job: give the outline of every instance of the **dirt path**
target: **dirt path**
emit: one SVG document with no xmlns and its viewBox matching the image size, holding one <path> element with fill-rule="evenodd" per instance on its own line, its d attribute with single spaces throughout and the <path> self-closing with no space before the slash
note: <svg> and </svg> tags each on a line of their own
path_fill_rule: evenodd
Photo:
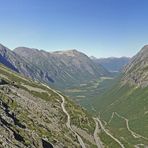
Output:
<svg viewBox="0 0 148 148">
<path fill-rule="evenodd" d="M 148 140 L 148 138 L 145 137 L 141 135 L 136 133 L 130 129 L 129 124 L 129 120 L 126 118 L 120 115 L 116 112 L 115 111 L 116 116 L 117 116 L 122 119 L 126 121 L 127 130 L 129 131 L 134 138 L 142 138 L 146 140 Z"/>
<path fill-rule="evenodd" d="M 69 129 L 74 133 L 76 134 L 74 135 L 76 135 L 79 142 L 82 147 L 82 148 L 86 148 L 84 143 L 82 139 L 72 128 L 70 124 L 70 116 L 66 110 L 65 107 L 65 98 L 61 95 L 59 93 L 60 98 L 61 96 L 62 102 L 61 106 L 63 111 L 67 116 L 67 123 L 66 124 Z"/>
<path fill-rule="evenodd" d="M 95 124 L 96 122 L 96 127 L 94 133 L 94 137 L 96 144 L 98 148 L 104 148 L 104 147 L 101 142 L 98 136 L 99 130 L 98 122 L 94 117 Z"/>
<path fill-rule="evenodd" d="M 107 131 L 103 125 L 100 119 L 98 118 L 95 119 L 99 122 L 99 123 L 101 127 L 102 130 L 115 141 L 119 144 L 121 148 L 125 148 L 123 144 L 116 138 Z"/>
<path fill-rule="evenodd" d="M 114 116 L 115 112 L 113 112 L 109 121 L 108 120 L 108 124 L 111 122 Z"/>
<path fill-rule="evenodd" d="M 43 85 L 51 90 L 58 95 L 59 95 L 62 100 L 61 106 L 64 113 L 66 114 L 67 118 L 66 126 L 77 136 L 78 141 L 82 148 L 86 148 L 86 147 L 82 139 L 77 132 L 75 132 L 72 128 L 70 123 L 71 123 L 70 119 L 70 115 L 69 114 L 65 108 L 65 99 L 61 94 L 56 91 L 52 89 L 48 86 L 43 84 Z"/>
</svg>

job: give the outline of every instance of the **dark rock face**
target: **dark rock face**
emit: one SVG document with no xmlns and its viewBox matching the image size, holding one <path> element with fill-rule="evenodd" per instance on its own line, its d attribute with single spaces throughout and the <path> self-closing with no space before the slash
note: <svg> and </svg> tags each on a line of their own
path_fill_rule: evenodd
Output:
<svg viewBox="0 0 148 148">
<path fill-rule="evenodd" d="M 52 144 L 51 144 L 43 139 L 42 138 L 42 142 L 43 148 L 53 148 Z"/>
<path fill-rule="evenodd" d="M 15 139 L 16 140 L 24 144 L 25 142 L 24 138 L 16 131 L 15 130 L 14 131 L 12 127 L 13 125 L 9 123 L 4 119 L 6 117 L 2 117 L 0 114 L 0 125 L 2 126 L 6 126 L 7 130 L 11 131 L 12 132 Z M 7 117 L 7 112 L 6 114 Z M 4 111 L 6 112 L 8 111 Z"/>
<path fill-rule="evenodd" d="M 5 81 L 6 80 L 0 79 L 0 85 L 4 85 L 9 83 Z"/>
<path fill-rule="evenodd" d="M 14 131 L 13 134 L 14 132 L 14 138 L 18 141 L 22 143 L 26 142 L 25 141 L 23 137 L 19 134 Z"/>
</svg>

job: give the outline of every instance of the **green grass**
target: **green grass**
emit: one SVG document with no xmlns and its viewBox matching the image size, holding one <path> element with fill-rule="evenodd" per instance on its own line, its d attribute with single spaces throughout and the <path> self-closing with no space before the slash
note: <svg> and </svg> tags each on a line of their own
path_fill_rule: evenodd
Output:
<svg viewBox="0 0 148 148">
<path fill-rule="evenodd" d="M 120 147 L 119 144 L 114 141 L 110 136 L 106 135 L 106 133 L 105 132 L 101 132 L 99 135 L 99 136 L 101 140 L 104 144 L 105 148 L 119 148 Z"/>
<path fill-rule="evenodd" d="M 102 95 L 102 96 L 98 98 L 98 102 L 95 102 L 94 104 L 96 111 L 97 109 L 96 114 L 100 113 L 101 115 L 101 119 L 106 121 L 107 122 L 108 122 L 113 112 L 117 112 L 118 113 L 122 116 L 128 119 L 129 119 L 129 125 L 131 129 L 132 130 L 137 133 L 142 135 L 143 136 L 148 138 L 148 114 L 145 114 L 146 111 L 148 111 L 148 88 L 143 88 L 126 85 L 122 86 L 120 85 L 122 84 L 118 83 L 106 93 Z M 144 138 L 135 139 L 128 130 L 127 131 L 126 125 L 124 120 L 120 118 L 114 117 L 111 123 L 106 127 L 112 132 L 114 136 L 119 138 L 121 142 L 129 148 L 136 144 L 141 143 L 148 145 L 148 141 L 143 139 Z M 121 138 L 123 136 L 124 140 Z"/>
<path fill-rule="evenodd" d="M 71 119 L 71 124 L 72 124 L 82 129 L 83 129 L 89 133 L 89 134 L 93 135 L 94 130 L 95 128 L 95 124 L 94 120 L 93 120 L 91 115 L 84 109 L 78 105 L 76 105 L 73 101 L 69 100 L 71 101 L 67 101 L 66 102 L 65 106 L 67 110 L 70 115 Z M 67 98 L 65 99 L 67 100 Z"/>
<path fill-rule="evenodd" d="M 78 104 L 79 104 L 84 107 L 90 112 L 91 112 L 92 114 L 93 110 L 92 106 L 94 106 L 93 103 L 94 102 L 98 100 L 98 96 L 99 96 L 104 93 L 104 91 L 114 83 L 112 79 L 112 78 L 103 77 L 101 78 L 100 79 L 89 82 L 88 81 L 85 85 L 81 85 L 78 87 L 79 86 L 75 87 L 71 87 L 68 89 L 64 90 L 64 93 L 69 96 Z"/>
</svg>

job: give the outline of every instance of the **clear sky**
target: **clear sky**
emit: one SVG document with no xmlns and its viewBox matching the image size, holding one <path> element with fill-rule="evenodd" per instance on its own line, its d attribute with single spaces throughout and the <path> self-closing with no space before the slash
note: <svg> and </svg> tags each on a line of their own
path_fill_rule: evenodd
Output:
<svg viewBox="0 0 148 148">
<path fill-rule="evenodd" d="M 48 51 L 59 50 L 76 49 L 86 53 L 86 54 L 91 55 L 98 57 L 121 56 L 131 56 L 135 54 L 143 45 L 148 44 L 148 0 L 0 0 L 0 42 L 6 46 L 12 49 L 19 46 L 24 46 L 47 50 Z"/>
</svg>

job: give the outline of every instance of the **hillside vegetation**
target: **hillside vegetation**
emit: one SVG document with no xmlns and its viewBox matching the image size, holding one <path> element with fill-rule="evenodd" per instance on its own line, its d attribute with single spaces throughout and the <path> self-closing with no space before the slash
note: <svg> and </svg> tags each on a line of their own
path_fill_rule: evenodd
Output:
<svg viewBox="0 0 148 148">
<path fill-rule="evenodd" d="M 103 123 L 106 129 L 123 144 L 125 148 L 139 147 L 143 147 L 144 148 L 148 146 L 148 91 L 148 69 L 146 68 L 148 65 L 148 46 L 145 46 L 132 60 L 127 66 L 124 71 L 123 74 L 112 88 L 110 89 L 100 97 L 93 104 L 96 110 L 96 114 L 98 114 L 99 113 L 101 121 L 103 121 Z"/>
<path fill-rule="evenodd" d="M 67 116 L 64 112 L 62 106 L 62 99 L 60 95 L 56 91 L 49 88 L 44 85 L 25 78 L 18 74 L 13 72 L 2 65 L 0 65 L 0 125 L 0 147 L 4 147 L 8 148 L 13 147 L 45 147 L 45 145 L 57 147 L 80 147 L 80 144 L 75 133 L 66 125 L 67 120 Z M 93 134 L 95 127 L 95 123 L 91 117 L 85 110 L 76 105 L 67 98 L 63 96 L 65 100 L 65 108 L 70 116 L 70 123 L 73 130 L 77 132 L 85 143 L 86 147 L 96 147 L 95 140 L 94 142 Z"/>
</svg>

